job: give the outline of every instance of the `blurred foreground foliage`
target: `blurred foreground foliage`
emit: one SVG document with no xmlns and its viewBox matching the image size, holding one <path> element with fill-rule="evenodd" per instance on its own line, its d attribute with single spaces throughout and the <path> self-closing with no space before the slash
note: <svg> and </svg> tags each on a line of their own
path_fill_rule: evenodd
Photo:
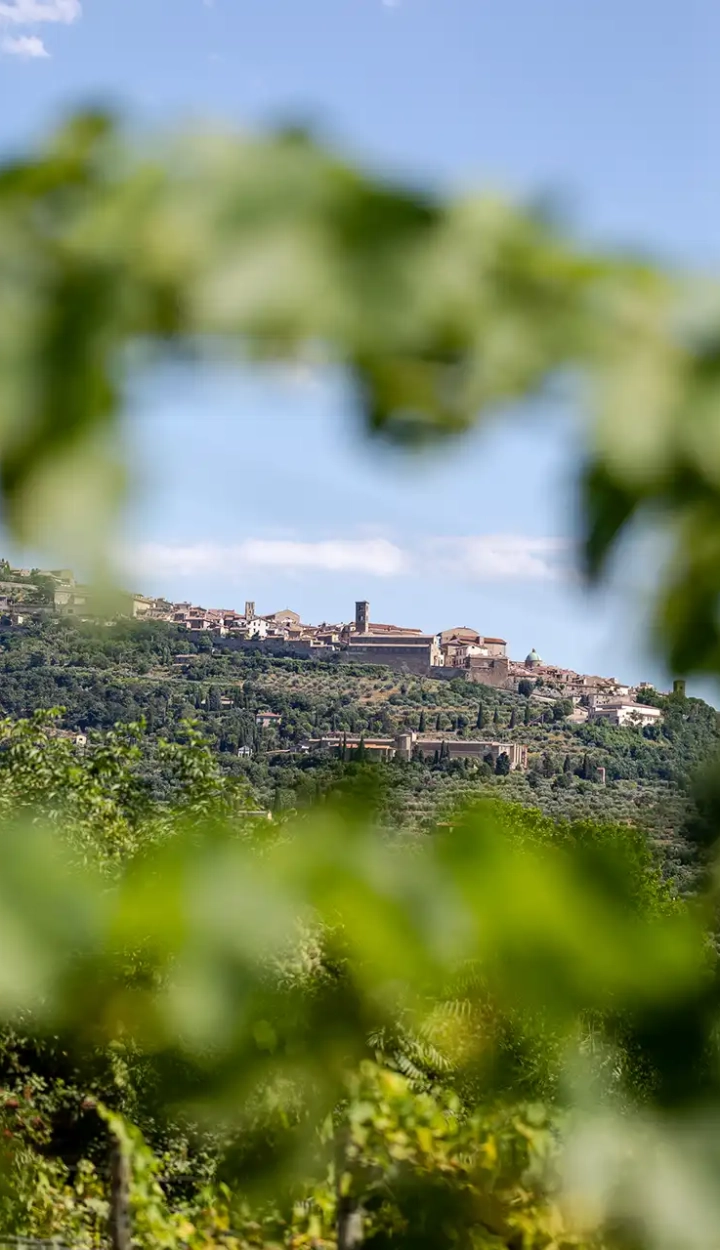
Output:
<svg viewBox="0 0 720 1250">
<path fill-rule="evenodd" d="M 720 447 L 717 422 L 720 301 L 717 284 L 663 272 L 648 261 L 584 249 L 539 214 L 487 197 L 469 195 L 451 202 L 363 175 L 298 131 L 254 138 L 196 132 L 182 139 L 132 144 L 108 114 L 76 115 L 33 156 L 7 161 L 0 168 L 0 483 L 5 518 L 17 539 L 99 561 L 124 484 L 119 423 L 127 376 L 167 351 L 344 366 L 369 428 L 407 444 L 464 431 L 481 415 L 552 385 L 590 413 L 583 487 L 587 570 L 597 576 L 635 517 L 662 517 L 672 542 L 658 610 L 658 635 L 672 671 L 690 672 L 720 667 L 720 560 Z"/>
<path fill-rule="evenodd" d="M 83 755 L 55 736 L 56 716 L 0 725 L 3 861 L 0 883 L 0 1020 L 0 1134 L 5 1162 L 0 1218 L 5 1230 L 100 1245 L 107 1232 L 106 1124 L 99 1112 L 109 1104 L 132 1160 L 135 1244 L 346 1245 L 359 1227 L 367 1244 L 612 1245 L 616 1220 L 625 1232 L 637 1213 L 616 1188 L 614 1156 L 593 1167 L 610 1125 L 626 1136 L 640 1113 L 653 1116 L 654 1149 L 663 1152 L 685 1124 L 688 1107 L 718 1098 L 717 975 L 709 907 L 673 898 L 639 830 L 586 823 L 557 826 L 534 811 L 478 802 L 430 836 L 403 842 L 373 827 L 372 770 L 361 770 L 361 786 L 319 809 L 279 824 L 248 816 L 249 798 L 219 767 L 190 725 L 185 744 L 172 744 L 172 765 L 182 773 L 182 803 L 147 797 L 137 767 L 142 725 L 89 741 Z"/>
<path fill-rule="evenodd" d="M 131 729 L 77 757 L 36 724 L 2 727 L 0 958 L 5 1179 L 0 1216 L 8 1232 L 59 1235 L 90 1246 L 102 1239 L 107 1192 L 102 1145 L 109 1127 L 132 1162 L 135 1244 L 403 1245 L 697 1247 L 718 1243 L 718 998 L 714 884 L 693 904 L 672 899 L 633 831 L 580 825 L 549 832 L 531 813 L 477 805 L 418 842 L 394 841 L 373 827 L 371 803 L 360 794 L 284 825 L 257 822 L 188 726 L 187 742 L 162 748 L 178 782 L 172 803 L 148 799 L 133 769 L 141 749 Z M 650 264 L 585 251 L 537 216 L 486 198 L 442 202 L 364 176 L 298 133 L 255 139 L 196 135 L 182 142 L 132 147 L 109 117 L 77 116 L 36 155 L 0 168 L 0 482 L 4 515 L 16 538 L 99 561 L 123 484 L 120 421 L 125 376 L 168 350 L 345 366 L 371 429 L 407 443 L 466 429 L 478 415 L 551 384 L 584 396 L 591 416 L 584 484 L 587 569 L 597 576 L 635 516 L 662 515 L 673 542 L 658 611 L 658 632 L 671 666 L 687 672 L 720 668 L 720 461 L 717 430 L 718 305 L 716 288 L 664 274 Z"/>
</svg>

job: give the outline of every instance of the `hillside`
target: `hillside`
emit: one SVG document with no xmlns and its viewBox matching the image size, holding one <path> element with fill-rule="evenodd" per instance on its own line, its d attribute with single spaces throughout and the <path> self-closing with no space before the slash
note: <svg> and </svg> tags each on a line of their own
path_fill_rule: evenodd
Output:
<svg viewBox="0 0 720 1250">
<path fill-rule="evenodd" d="M 57 618 L 22 627 L 0 628 L 0 711 L 9 717 L 25 717 L 40 708 L 63 706 L 62 725 L 71 730 L 108 730 L 116 723 L 145 719 L 149 737 L 174 737 L 183 719 L 197 719 L 227 771 L 246 776 L 259 803 L 280 812 L 303 804 L 335 788 L 345 769 L 337 753 L 299 747 L 324 733 L 373 736 L 425 730 L 447 740 L 489 740 L 526 743 L 529 751 L 529 771 L 496 776 L 488 763 L 454 759 L 383 763 L 375 769 L 381 786 L 380 817 L 396 826 L 418 830 L 465 798 L 487 793 L 536 807 L 555 817 L 590 817 L 640 824 L 682 858 L 677 836 L 686 812 L 685 785 L 695 769 L 720 747 L 720 717 L 701 700 L 659 696 L 664 722 L 641 729 L 611 727 L 603 723 L 573 724 L 566 717 L 571 705 L 465 683 L 401 676 L 387 669 L 244 653 L 213 653 L 209 640 L 189 641 L 186 630 L 159 623 L 120 622 L 110 626 L 91 626 Z M 258 711 L 277 714 L 271 726 L 258 726 Z M 598 781 L 598 767 L 606 770 L 606 785 Z"/>
</svg>

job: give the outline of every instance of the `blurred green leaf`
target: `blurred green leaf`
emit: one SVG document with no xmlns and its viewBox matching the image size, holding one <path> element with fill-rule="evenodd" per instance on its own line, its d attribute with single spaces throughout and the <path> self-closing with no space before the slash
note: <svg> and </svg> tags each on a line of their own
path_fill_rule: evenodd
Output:
<svg viewBox="0 0 720 1250">
<path fill-rule="evenodd" d="M 125 479 L 119 419 L 129 361 L 147 360 L 171 346 L 227 351 L 239 357 L 340 363 L 348 369 L 370 429 L 407 445 L 462 432 L 484 413 L 536 392 L 558 374 L 581 380 L 587 411 L 594 415 L 584 493 L 587 568 L 594 578 L 633 519 L 653 511 L 665 515 L 677 541 L 677 567 L 694 566 L 691 577 L 672 573 L 658 638 L 672 662 L 687 671 L 719 664 L 710 620 L 720 594 L 713 558 L 693 558 L 700 527 L 716 533 L 720 487 L 720 423 L 717 418 L 718 300 L 710 283 L 690 282 L 640 261 L 585 251 L 542 216 L 481 195 L 448 202 L 362 175 L 301 132 L 242 138 L 199 132 L 162 144 L 129 145 L 112 117 L 94 113 L 74 117 L 35 156 L 0 169 L 0 498 L 9 527 L 27 545 L 57 545 L 92 568 L 101 568 Z M 684 598 L 691 580 L 703 583 L 697 597 Z"/>
</svg>

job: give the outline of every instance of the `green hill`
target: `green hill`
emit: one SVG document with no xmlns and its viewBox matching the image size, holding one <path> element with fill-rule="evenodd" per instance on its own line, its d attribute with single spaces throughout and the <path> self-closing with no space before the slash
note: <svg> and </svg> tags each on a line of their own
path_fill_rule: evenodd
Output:
<svg viewBox="0 0 720 1250">
<path fill-rule="evenodd" d="M 486 793 L 538 808 L 554 817 L 603 819 L 638 824 L 662 842 L 673 862 L 687 857 L 678 835 L 687 814 L 687 784 L 693 773 L 720 747 L 720 716 L 703 701 L 675 696 L 657 698 L 664 711 L 663 724 L 639 729 L 613 728 L 604 723 L 572 724 L 565 716 L 571 706 L 466 683 L 460 679 L 448 682 L 400 675 L 388 669 L 234 652 L 213 652 L 210 638 L 190 642 L 186 630 L 159 623 L 120 622 L 109 626 L 84 625 L 70 620 L 53 619 L 21 628 L 0 627 L 0 712 L 11 717 L 24 717 L 41 708 L 63 706 L 62 725 L 70 730 L 108 730 L 116 723 L 145 719 L 148 737 L 174 737 L 184 719 L 197 719 L 227 771 L 247 776 L 259 804 L 280 812 L 311 802 L 339 785 L 350 761 L 327 751 L 300 750 L 301 744 L 322 734 L 387 735 L 419 729 L 448 739 L 487 739 L 527 743 L 530 771 L 497 777 L 487 763 L 442 759 L 377 765 L 376 774 L 382 794 L 377 811 L 382 822 L 418 831 L 466 798 Z M 258 711 L 273 711 L 281 718 L 263 729 L 256 723 Z M 597 780 L 599 768 L 605 769 L 606 785 Z"/>
</svg>

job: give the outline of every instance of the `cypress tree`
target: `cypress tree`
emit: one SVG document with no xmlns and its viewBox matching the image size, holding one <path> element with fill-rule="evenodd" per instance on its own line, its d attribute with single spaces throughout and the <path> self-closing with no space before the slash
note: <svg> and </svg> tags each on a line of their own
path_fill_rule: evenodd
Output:
<svg viewBox="0 0 720 1250">
<path fill-rule="evenodd" d="M 207 707 L 208 711 L 217 712 L 221 711 L 221 697 L 219 689 L 213 685 L 209 690 L 207 698 Z"/>
<path fill-rule="evenodd" d="M 531 722 L 530 705 L 528 701 L 525 706 L 524 717 L 524 725 L 528 726 Z"/>
<path fill-rule="evenodd" d="M 498 726 L 500 722 L 499 711 L 496 707 L 494 712 L 493 719 L 493 725 Z"/>
<path fill-rule="evenodd" d="M 476 728 L 480 730 L 484 729 L 486 724 L 485 717 L 484 705 L 481 703 L 479 706 L 477 719 L 476 724 Z"/>
<path fill-rule="evenodd" d="M 516 727 L 516 710 L 513 706 L 510 719 L 508 728 L 512 730 Z"/>
<path fill-rule="evenodd" d="M 572 771 L 570 755 L 566 755 L 563 765 L 563 773 L 569 773 Z"/>
<path fill-rule="evenodd" d="M 436 719 L 435 725 L 435 729 L 438 733 L 441 729 L 441 715 L 442 714 L 438 713 Z"/>
<path fill-rule="evenodd" d="M 426 720 L 425 713 L 424 709 L 421 709 L 418 725 L 418 733 L 424 733 L 426 726 Z"/>
</svg>

